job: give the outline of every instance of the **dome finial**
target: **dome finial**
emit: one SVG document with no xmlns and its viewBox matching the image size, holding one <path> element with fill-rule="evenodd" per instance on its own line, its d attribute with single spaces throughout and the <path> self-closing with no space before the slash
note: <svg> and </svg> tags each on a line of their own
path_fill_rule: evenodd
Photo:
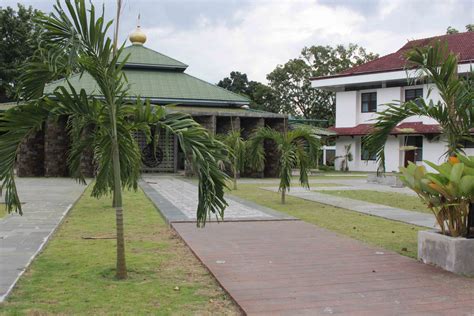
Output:
<svg viewBox="0 0 474 316">
<path fill-rule="evenodd" d="M 129 39 L 132 43 L 134 45 L 143 45 L 146 41 L 147 38 L 145 33 L 141 30 L 140 25 L 140 14 L 138 15 L 137 24 L 137 28 L 130 34 Z"/>
</svg>

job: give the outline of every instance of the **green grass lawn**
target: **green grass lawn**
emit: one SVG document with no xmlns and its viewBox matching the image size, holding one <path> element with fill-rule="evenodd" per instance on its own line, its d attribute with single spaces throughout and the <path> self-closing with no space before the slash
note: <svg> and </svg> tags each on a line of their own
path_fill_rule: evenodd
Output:
<svg viewBox="0 0 474 316">
<path fill-rule="evenodd" d="M 185 315 L 238 314 L 238 309 L 186 246 L 166 225 L 154 207 L 141 191 L 124 193 L 126 245 L 129 279 L 124 281 L 114 280 L 115 250 L 115 241 L 111 239 L 86 240 L 81 237 L 113 237 L 115 233 L 115 218 L 110 199 L 97 200 L 90 197 L 89 189 L 71 212 L 44 251 L 34 262 L 30 268 L 24 275 L 8 300 L 0 306 L 0 315 L 47 315 L 51 314 L 72 315 L 84 314 L 91 315 L 169 315 Z"/>
<path fill-rule="evenodd" d="M 287 196 L 287 203 L 284 205 L 280 204 L 280 197 L 279 193 L 259 189 L 263 184 L 240 184 L 238 190 L 232 191 L 232 194 L 259 204 L 288 214 L 308 222 L 368 243 L 374 245 L 397 252 L 403 255 L 415 258 L 417 253 L 417 232 L 423 228 L 394 221 L 388 220 L 322 204 L 305 200 L 290 196 Z"/>
<path fill-rule="evenodd" d="M 375 203 L 403 209 L 413 211 L 415 211 L 432 214 L 432 211 L 423 203 L 419 197 L 393 192 L 379 192 L 367 190 L 326 190 L 324 191 L 318 191 L 318 192 L 326 194 L 354 199 L 368 202 Z"/>
<path fill-rule="evenodd" d="M 6 216 L 7 215 L 7 211 L 6 210 L 5 205 L 4 203 L 0 203 L 0 218 L 2 218 Z"/>
</svg>

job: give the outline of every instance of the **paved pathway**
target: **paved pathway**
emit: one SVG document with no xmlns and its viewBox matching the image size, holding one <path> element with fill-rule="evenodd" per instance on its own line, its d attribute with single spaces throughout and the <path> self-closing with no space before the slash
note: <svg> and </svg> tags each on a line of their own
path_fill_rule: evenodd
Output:
<svg viewBox="0 0 474 316">
<path fill-rule="evenodd" d="M 196 189 L 191 183 L 180 180 L 163 182 L 161 178 L 146 176 L 142 186 L 177 232 L 223 287 L 247 315 L 474 315 L 474 279 L 464 278 L 389 251 L 367 245 L 361 242 L 298 220 L 286 220 L 280 217 L 274 217 L 280 220 L 269 220 L 261 214 L 247 221 L 230 221 L 222 223 L 210 223 L 203 229 L 197 228 L 194 223 L 173 219 L 178 204 L 187 209 L 195 204 L 195 200 L 186 198 Z M 240 219 L 238 205 L 232 203 L 234 218 Z M 177 193 L 178 198 L 165 192 L 170 190 Z M 245 207 L 242 211 L 248 214 L 249 210 Z"/>
<path fill-rule="evenodd" d="M 289 195 L 311 201 L 317 202 L 342 208 L 366 214 L 377 216 L 410 224 L 431 228 L 436 227 L 436 218 L 431 214 L 405 210 L 388 206 L 342 197 L 311 191 L 300 187 L 293 187 L 288 194 Z M 278 187 L 263 187 L 262 189 L 268 190 L 274 192 L 278 192 Z M 331 190 L 339 190 L 339 187 L 332 187 Z"/>
<path fill-rule="evenodd" d="M 380 249 L 301 221 L 268 221 L 243 223 L 233 222 L 207 225 L 203 230 L 190 223 L 177 223 L 171 224 L 197 256 L 209 269 L 223 287 L 248 315 L 436 315 L 474 315 L 474 279 L 461 277 L 397 254 Z"/>
<path fill-rule="evenodd" d="M 416 196 L 416 193 L 407 187 L 394 187 L 373 183 L 368 183 L 366 179 L 354 178 L 356 179 L 336 179 L 336 177 L 325 176 L 329 179 L 310 179 L 309 182 L 311 187 L 310 189 L 315 191 L 324 190 L 365 190 L 381 192 L 397 193 Z M 239 183 L 246 184 L 279 185 L 279 179 L 253 179 L 245 178 L 243 179 L 239 179 Z M 293 179 L 292 183 L 296 189 L 298 187 L 299 181 Z M 321 186 L 315 186 L 314 184 L 327 184 L 329 183 L 334 185 L 325 187 Z"/>
<path fill-rule="evenodd" d="M 144 175 L 143 180 L 140 185 L 147 195 L 157 206 L 165 218 L 169 222 L 178 222 L 182 221 L 195 222 L 198 197 L 198 189 L 195 184 L 182 178 L 178 178 L 169 176 L 151 175 Z M 230 205 L 226 208 L 224 220 L 229 221 L 262 220 L 280 220 L 284 219 L 289 220 L 294 218 L 290 216 L 239 198 L 229 196 L 225 198 Z"/>
<path fill-rule="evenodd" d="M 4 300 L 19 278 L 34 258 L 40 251 L 72 205 L 84 191 L 85 187 L 70 179 L 58 178 L 19 178 L 17 184 L 20 198 L 23 203 L 23 216 L 16 214 L 11 214 L 0 220 L 0 303 Z"/>
</svg>

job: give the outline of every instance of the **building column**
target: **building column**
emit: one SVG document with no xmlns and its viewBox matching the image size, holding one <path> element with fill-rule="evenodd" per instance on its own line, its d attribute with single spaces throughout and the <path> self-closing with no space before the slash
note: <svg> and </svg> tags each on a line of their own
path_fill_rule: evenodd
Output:
<svg viewBox="0 0 474 316">
<path fill-rule="evenodd" d="M 63 116 L 56 119 L 49 118 L 45 126 L 44 148 L 44 168 L 45 170 L 44 175 L 47 177 L 64 177 L 69 175 L 67 160 L 67 154 L 69 146 L 69 136 L 67 130 L 67 117 Z"/>
<path fill-rule="evenodd" d="M 16 166 L 17 170 L 17 175 L 20 177 L 31 177 L 44 176 L 44 129 L 34 133 L 33 133 L 21 142 L 17 158 L 17 162 Z"/>
</svg>

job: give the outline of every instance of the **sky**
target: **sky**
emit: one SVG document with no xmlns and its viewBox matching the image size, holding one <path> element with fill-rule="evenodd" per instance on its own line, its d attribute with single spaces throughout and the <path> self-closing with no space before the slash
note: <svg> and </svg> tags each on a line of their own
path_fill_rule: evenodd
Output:
<svg viewBox="0 0 474 316">
<path fill-rule="evenodd" d="M 146 46 L 188 64 L 188 73 L 215 84 L 234 70 L 246 73 L 250 80 L 266 82 L 266 75 L 279 65 L 299 56 L 302 47 L 316 45 L 331 45 L 355 43 L 372 52 L 384 55 L 395 51 L 409 40 L 444 34 L 448 25 L 463 31 L 467 24 L 474 23 L 474 0 L 251 0 L 123 0 L 120 28 L 121 40 L 126 41 L 129 33 L 136 29 L 137 15 L 141 14 L 141 26 L 147 37 Z M 52 10 L 55 1 L 25 0 L 0 0 L 0 6 L 16 6 L 17 2 L 48 12 Z M 116 0 L 91 0 L 98 8 L 105 4 L 107 16 L 112 19 L 115 12 Z"/>
</svg>

